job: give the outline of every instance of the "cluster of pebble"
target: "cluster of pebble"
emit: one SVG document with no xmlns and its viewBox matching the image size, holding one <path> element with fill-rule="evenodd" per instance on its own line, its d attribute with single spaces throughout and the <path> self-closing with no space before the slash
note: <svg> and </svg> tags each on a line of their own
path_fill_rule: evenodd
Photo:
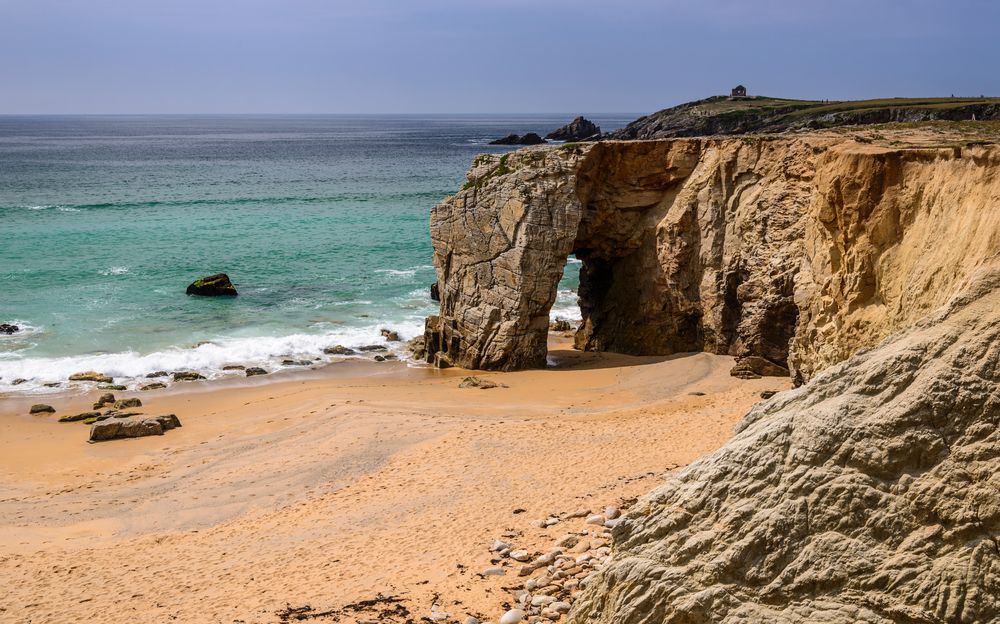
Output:
<svg viewBox="0 0 1000 624">
<path fill-rule="evenodd" d="M 491 549 L 493 566 L 478 572 L 481 578 L 503 576 L 516 569 L 518 577 L 526 579 L 512 587 L 503 587 L 513 598 L 514 607 L 509 600 L 505 605 L 506 610 L 496 624 L 555 624 L 569 612 L 577 596 L 596 576 L 610 557 L 611 530 L 622 521 L 620 509 L 610 506 L 601 514 L 591 514 L 588 509 L 561 515 L 554 515 L 532 522 L 532 526 L 544 529 L 575 519 L 585 519 L 579 530 L 566 532 L 551 548 L 543 552 L 534 552 L 516 546 L 513 541 L 519 534 L 510 530 L 493 542 Z M 434 621 L 446 621 L 450 615 L 435 606 L 432 610 L 430 619 Z M 468 617 L 464 624 L 494 624 L 490 622 L 482 623 L 476 618 Z"/>
</svg>

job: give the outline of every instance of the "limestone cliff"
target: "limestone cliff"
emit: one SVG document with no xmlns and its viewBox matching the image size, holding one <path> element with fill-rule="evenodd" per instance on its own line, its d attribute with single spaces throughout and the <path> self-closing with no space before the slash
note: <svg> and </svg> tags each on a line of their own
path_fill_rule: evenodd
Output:
<svg viewBox="0 0 1000 624">
<path fill-rule="evenodd" d="M 834 134 L 793 138 L 681 139 L 638 142 L 607 142 L 518 151 L 502 157 L 482 156 L 470 172 L 466 188 L 433 209 L 431 225 L 441 296 L 441 314 L 427 321 L 428 358 L 441 364 L 506 370 L 544 365 L 548 315 L 567 253 L 582 258 L 580 301 L 584 321 L 575 339 L 579 348 L 649 355 L 702 350 L 738 356 L 756 372 L 773 373 L 789 368 L 801 380 L 908 325 L 947 299 L 1000 245 L 1000 212 L 987 209 L 1000 195 L 1000 150 L 991 145 L 911 146 L 873 145 Z M 938 246 L 942 234 L 961 244 Z"/>
</svg>

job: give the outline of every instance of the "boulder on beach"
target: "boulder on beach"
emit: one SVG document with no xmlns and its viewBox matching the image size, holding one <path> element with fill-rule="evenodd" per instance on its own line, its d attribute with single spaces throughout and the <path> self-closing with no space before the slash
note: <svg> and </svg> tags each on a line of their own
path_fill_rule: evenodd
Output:
<svg viewBox="0 0 1000 624">
<path fill-rule="evenodd" d="M 144 376 L 151 379 L 153 378 L 166 377 L 170 374 L 166 371 L 157 371 Z"/>
<path fill-rule="evenodd" d="M 96 387 L 101 390 L 105 390 L 122 391 L 127 389 L 126 385 L 118 384 L 103 384 Z"/>
<path fill-rule="evenodd" d="M 114 381 L 113 377 L 94 371 L 87 371 L 83 372 L 79 372 L 71 375 L 67 378 L 71 381 L 85 381 L 109 384 Z"/>
<path fill-rule="evenodd" d="M 547 139 L 571 142 L 579 141 L 594 140 L 601 138 L 601 131 L 599 126 L 581 116 L 579 116 L 568 124 L 548 134 L 545 138 Z"/>
<path fill-rule="evenodd" d="M 186 294 L 190 295 L 207 296 L 236 296 L 238 293 L 227 274 L 223 273 L 219 273 L 196 280 L 187 287 Z"/>
<path fill-rule="evenodd" d="M 313 362 L 309 360 L 285 359 L 280 363 L 285 366 L 309 366 L 313 364 Z"/>
<path fill-rule="evenodd" d="M 16 325 L 6 323 L 2 323 L 0 326 L 0 334 L 4 334 L 9 335 L 16 333 L 20 331 L 20 327 Z"/>
<path fill-rule="evenodd" d="M 166 388 L 166 384 L 161 382 L 152 382 L 154 383 L 147 384 L 140 387 L 140 391 L 148 391 Z"/>
<path fill-rule="evenodd" d="M 50 413 L 54 413 L 56 410 L 52 406 L 45 404 L 35 404 L 30 407 L 29 414 Z"/>
<path fill-rule="evenodd" d="M 385 351 L 388 349 L 383 345 L 366 345 L 358 347 L 358 350 L 367 352 L 376 351 Z"/>
<path fill-rule="evenodd" d="M 110 440 L 122 438 L 130 438 L 154 435 L 162 435 L 165 431 L 181 426 L 179 419 L 172 414 L 142 418 L 109 419 L 92 423 L 91 427 L 89 441 L 93 442 Z"/>
<path fill-rule="evenodd" d="M 205 376 L 193 371 L 180 371 L 173 374 L 174 381 L 188 381 L 201 380 L 206 379 Z"/>
<path fill-rule="evenodd" d="M 537 145 L 546 143 L 547 142 L 536 133 L 528 133 L 524 135 L 511 134 L 496 140 L 490 142 L 491 145 Z"/>
<path fill-rule="evenodd" d="M 226 365 L 222 367 L 223 372 L 224 371 L 241 370 L 246 370 L 246 367 L 243 365 Z"/>
<path fill-rule="evenodd" d="M 250 367 L 245 369 L 245 375 L 248 377 L 252 376 L 267 375 L 268 371 L 260 367 Z"/>
<path fill-rule="evenodd" d="M 119 400 L 114 402 L 113 408 L 119 410 L 125 408 L 130 408 L 141 407 L 142 403 L 140 399 L 134 397 Z"/>
<path fill-rule="evenodd" d="M 560 332 L 572 330 L 572 326 L 570 322 L 563 319 L 559 319 L 550 323 L 550 331 Z"/>
<path fill-rule="evenodd" d="M 93 409 L 101 409 L 106 405 L 113 404 L 116 399 L 113 393 L 105 393 L 99 397 L 99 398 L 94 404 Z"/>
<path fill-rule="evenodd" d="M 739 359 L 734 367 L 730 370 L 730 375 L 743 379 L 753 379 L 768 376 L 786 377 L 790 375 L 789 370 L 762 357 L 758 356 L 748 356 Z"/>
<path fill-rule="evenodd" d="M 459 388 L 469 388 L 490 389 L 500 387 L 506 387 L 505 385 L 486 379 L 474 376 L 468 376 L 470 377 L 465 377 L 459 385 Z"/>
</svg>

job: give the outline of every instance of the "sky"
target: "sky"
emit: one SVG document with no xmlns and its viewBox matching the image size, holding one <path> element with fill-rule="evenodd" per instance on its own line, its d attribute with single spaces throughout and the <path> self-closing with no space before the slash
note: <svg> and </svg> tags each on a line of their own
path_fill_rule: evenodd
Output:
<svg viewBox="0 0 1000 624">
<path fill-rule="evenodd" d="M 854 99 L 897 96 L 1000 95 L 1000 41 L 994 32 L 1000 21 L 1000 2 L 977 0 L 157 0 L 0 0 L 0 114 L 129 113 L 507 113 L 646 112 L 724 92 L 741 82 L 752 94 L 809 99 Z"/>
</svg>

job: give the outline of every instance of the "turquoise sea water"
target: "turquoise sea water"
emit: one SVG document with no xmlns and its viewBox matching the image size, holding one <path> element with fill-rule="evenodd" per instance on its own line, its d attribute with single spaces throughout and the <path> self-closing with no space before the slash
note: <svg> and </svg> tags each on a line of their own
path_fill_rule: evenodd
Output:
<svg viewBox="0 0 1000 624">
<path fill-rule="evenodd" d="M 133 380 L 155 370 L 196 370 L 218 377 L 224 364 L 260 365 L 275 371 L 285 356 L 320 358 L 323 346 L 380 343 L 379 329 L 391 327 L 407 339 L 421 332 L 423 318 L 435 310 L 427 289 L 434 280 L 427 220 L 431 206 L 458 188 L 475 153 L 510 149 L 486 146 L 489 139 L 512 132 L 549 132 L 574 115 L 488 117 L 474 116 L 198 116 L 0 117 L 0 321 L 22 325 L 22 333 L 0 337 L 0 391 L 44 392 L 44 383 L 62 381 L 72 372 L 93 369 Z M 196 277 L 227 271 L 239 289 L 239 297 L 222 299 L 187 297 L 183 290 Z M 568 269 L 554 315 L 574 316 L 576 276 Z M 607 131 L 625 125 L 633 115 L 590 117 Z M 17 377 L 29 381 L 11 387 Z"/>
</svg>

